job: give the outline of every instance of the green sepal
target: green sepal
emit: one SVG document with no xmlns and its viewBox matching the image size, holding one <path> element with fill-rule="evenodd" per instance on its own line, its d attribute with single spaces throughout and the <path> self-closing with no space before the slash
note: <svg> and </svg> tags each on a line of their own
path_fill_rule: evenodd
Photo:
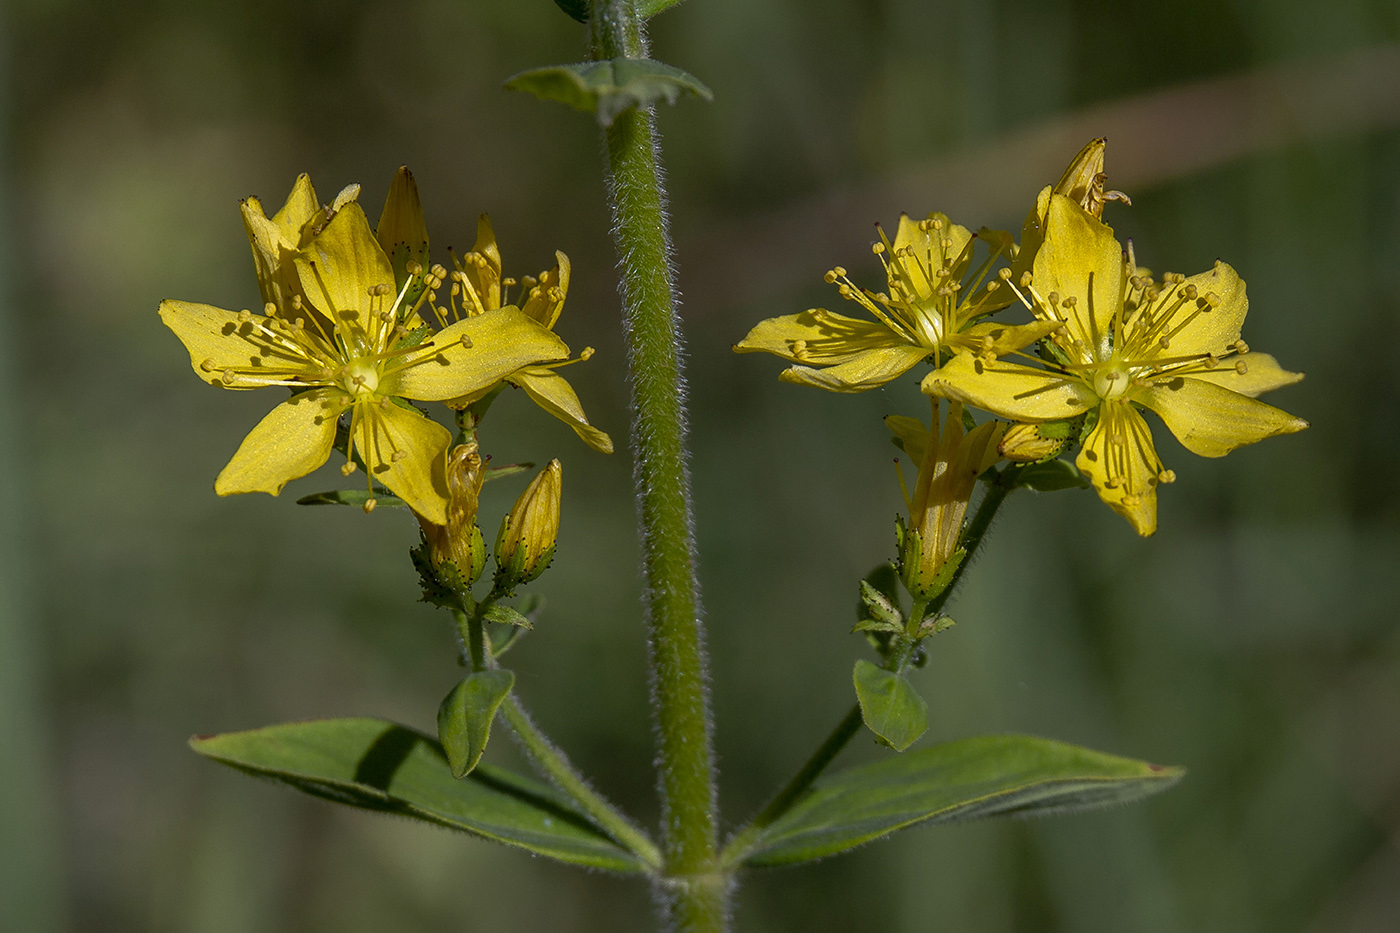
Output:
<svg viewBox="0 0 1400 933">
<path fill-rule="evenodd" d="M 589 6 L 587 0 L 555 0 L 556 5 L 564 12 L 577 22 L 587 24 L 589 17 Z"/>
<path fill-rule="evenodd" d="M 533 629 L 533 624 L 528 617 L 512 607 L 498 603 L 491 606 L 484 615 L 484 621 L 518 627 L 529 630 Z"/>
<path fill-rule="evenodd" d="M 904 676 L 893 673 L 862 659 L 856 662 L 853 673 L 853 679 L 864 722 L 881 743 L 901 752 L 919 738 L 928 729 L 928 711 L 926 703 Z"/>
<path fill-rule="evenodd" d="M 242 771 L 280 781 L 306 793 L 341 804 L 407 817 L 510 845 L 571 864 L 638 875 L 647 869 L 638 857 L 618 845 L 566 796 L 541 782 L 483 763 L 463 781 L 454 780 L 442 748 L 434 738 L 384 720 L 354 718 L 281 724 L 248 731 L 193 737 L 189 743 L 194 752 Z"/>
<path fill-rule="evenodd" d="M 1181 778 L 1183 770 L 1154 765 L 1046 739 L 1016 735 L 968 738 L 936 745 L 845 771 L 815 782 L 811 791 L 771 825 L 747 840 L 743 853 L 726 853 L 726 862 L 753 866 L 791 864 L 825 857 L 854 848 L 910 826 L 960 822 L 1002 815 L 1032 816 L 1065 813 L 1131 802 L 1169 788 Z"/>
<path fill-rule="evenodd" d="M 306 495 L 296 500 L 297 505 L 344 505 L 362 508 L 369 499 L 375 499 L 375 508 L 409 508 L 405 502 L 386 491 L 382 494 L 378 491 L 372 492 L 368 490 L 333 490 Z"/>
<path fill-rule="evenodd" d="M 610 60 L 551 66 L 519 73 L 505 81 L 505 89 L 529 92 L 541 99 L 558 101 L 581 111 L 594 113 L 602 126 L 610 126 L 617 115 L 632 107 L 648 107 L 661 98 L 672 104 L 685 92 L 710 102 L 714 94 L 695 77 L 680 69 L 649 59 L 616 58 Z"/>
<path fill-rule="evenodd" d="M 1088 488 L 1092 485 L 1072 461 L 1053 459 L 1029 465 L 1021 469 L 1016 476 L 1016 485 L 1043 492 L 1056 491 L 1075 488 Z"/>
<path fill-rule="evenodd" d="M 490 481 L 518 474 L 530 470 L 536 465 L 532 462 L 524 462 L 526 463 L 509 464 L 498 467 L 488 467 L 484 474 L 484 482 Z"/>
<path fill-rule="evenodd" d="M 461 578 L 455 565 L 451 561 L 434 568 L 426 541 L 421 541 L 418 546 L 410 549 L 410 558 L 418 574 L 422 592 L 421 601 L 449 610 L 465 610 L 465 600 L 470 598 L 469 587 Z"/>
<path fill-rule="evenodd" d="M 473 672 L 457 684 L 440 705 L 437 718 L 439 738 L 453 776 L 459 780 L 466 777 L 477 766 L 489 740 L 491 725 L 499 707 L 514 686 L 514 674 L 507 669 Z"/>
</svg>

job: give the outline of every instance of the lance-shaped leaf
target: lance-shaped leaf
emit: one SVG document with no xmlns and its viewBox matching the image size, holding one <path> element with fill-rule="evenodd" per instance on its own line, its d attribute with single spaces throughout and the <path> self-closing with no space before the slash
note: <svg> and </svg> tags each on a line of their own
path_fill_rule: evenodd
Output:
<svg viewBox="0 0 1400 933">
<path fill-rule="evenodd" d="M 359 490 L 334 490 L 306 495 L 295 501 L 298 505 L 348 505 L 363 509 L 367 502 L 372 499 L 376 502 L 375 508 L 408 508 L 407 503 L 391 494 L 358 489 Z"/>
<path fill-rule="evenodd" d="M 646 107 L 661 99 L 672 104 L 685 92 L 708 101 L 713 99 L 713 92 L 695 77 L 680 69 L 649 59 L 617 59 L 553 66 L 522 72 L 508 79 L 504 86 L 508 89 L 528 92 L 542 99 L 558 101 L 581 111 L 595 113 L 600 124 L 609 126 L 618 114 L 631 107 Z"/>
<path fill-rule="evenodd" d="M 489 740 L 491 726 L 499 707 L 514 686 L 514 674 L 507 670 L 477 671 L 462 679 L 443 701 L 438 712 L 439 737 L 454 777 L 463 779 L 477 766 Z"/>
<path fill-rule="evenodd" d="M 1074 488 L 1090 488 L 1092 484 L 1074 464 L 1066 460 L 1056 459 L 1030 465 L 1021 470 L 1016 478 L 1016 485 L 1022 486 L 1043 492 L 1056 491 Z"/>
<path fill-rule="evenodd" d="M 864 722 L 882 743 L 901 752 L 919 738 L 928 728 L 928 705 L 918 694 L 905 677 L 883 669 L 865 660 L 858 660 L 855 665 L 853 678 Z"/>
<path fill-rule="evenodd" d="M 465 780 L 455 780 L 439 743 L 414 730 L 378 719 L 353 718 L 281 724 L 248 731 L 194 737 L 189 743 L 196 752 L 246 772 L 278 780 L 310 794 L 352 806 L 411 817 L 514 846 L 572 864 L 626 873 L 645 872 L 642 862 L 599 829 L 565 797 L 549 787 L 503 769 L 481 764 Z"/>
<path fill-rule="evenodd" d="M 1000 815 L 1034 815 L 1064 813 L 1133 801 L 1171 787 L 1184 771 L 1030 736 L 1002 735 L 957 740 L 852 769 L 816 783 L 810 793 L 769 826 L 746 842 L 745 852 L 728 854 L 726 861 L 755 865 L 789 864 L 830 856 L 913 825 L 957 822 Z"/>
</svg>

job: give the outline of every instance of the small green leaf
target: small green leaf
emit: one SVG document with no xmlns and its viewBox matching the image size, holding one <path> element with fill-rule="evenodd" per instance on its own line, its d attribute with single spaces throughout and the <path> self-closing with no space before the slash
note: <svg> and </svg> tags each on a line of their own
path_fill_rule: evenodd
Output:
<svg viewBox="0 0 1400 933">
<path fill-rule="evenodd" d="M 631 107 L 646 107 L 663 98 L 673 105 L 682 93 L 688 93 L 708 101 L 713 99 L 713 93 L 696 78 L 684 71 L 654 60 L 618 58 L 610 60 L 553 66 L 522 72 L 504 82 L 507 89 L 528 92 L 542 99 L 558 101 L 581 111 L 595 113 L 600 124 L 609 126 L 618 114 Z"/>
<path fill-rule="evenodd" d="M 507 670 L 493 670 L 472 673 L 462 680 L 443 701 L 438 712 L 439 737 L 454 778 L 463 779 L 476 767 L 489 741 L 490 730 L 497 710 L 513 687 L 514 674 Z"/>
<path fill-rule="evenodd" d="M 564 12 L 579 23 L 587 23 L 589 17 L 588 0 L 555 0 L 556 5 Z"/>
<path fill-rule="evenodd" d="M 955 621 L 951 618 L 940 613 L 925 618 L 920 624 L 917 637 L 922 638 L 941 633 L 955 626 Z"/>
<path fill-rule="evenodd" d="M 892 626 L 897 629 L 902 627 L 904 620 L 896 601 L 891 599 L 865 579 L 859 583 L 862 602 L 872 620 Z"/>
<path fill-rule="evenodd" d="M 1089 488 L 1091 483 L 1074 464 L 1066 460 L 1055 459 L 1029 465 L 1020 471 L 1016 479 L 1017 485 L 1026 487 L 1039 491 L 1055 491 L 1074 488 Z"/>
<path fill-rule="evenodd" d="M 311 494 L 295 500 L 297 505 L 345 505 L 363 508 L 368 499 L 374 499 L 376 503 L 375 508 L 409 508 L 405 502 L 390 493 L 360 489 L 362 490 L 335 490 Z"/>
<path fill-rule="evenodd" d="M 530 470 L 536 465 L 532 462 L 510 464 L 489 468 L 485 471 L 484 480 L 488 482 L 492 480 L 503 478 Z"/>
<path fill-rule="evenodd" d="M 903 630 L 902 624 L 871 619 L 863 619 L 855 624 L 851 630 L 852 633 L 863 632 L 884 632 L 895 633 Z"/>
<path fill-rule="evenodd" d="M 513 608 L 503 604 L 497 603 L 489 608 L 484 615 L 485 621 L 515 626 L 526 629 L 534 629 L 530 618 Z"/>
<path fill-rule="evenodd" d="M 1169 788 L 1182 776 L 1183 770 L 1110 755 L 1051 740 L 1017 735 L 975 737 L 941 744 L 852 769 L 817 782 L 809 794 L 749 842 L 742 860 L 749 865 L 781 865 L 830 856 L 917 824 L 952 823 L 1000 815 L 1043 815 L 1065 813 L 1134 801 Z"/>
<path fill-rule="evenodd" d="M 862 659 L 856 662 L 853 678 L 864 721 L 881 742 L 898 751 L 904 751 L 928 729 L 928 715 L 927 704 L 917 693 L 907 679 Z"/>
<path fill-rule="evenodd" d="M 421 733 L 386 721 L 356 718 L 281 724 L 254 730 L 191 738 L 190 745 L 195 752 L 248 773 L 275 779 L 312 795 L 359 808 L 397 814 L 462 831 L 576 865 L 626 873 L 641 873 L 646 870 L 636 856 L 617 845 L 568 799 L 547 785 L 483 763 L 461 782 L 453 777 L 441 745 Z"/>
<path fill-rule="evenodd" d="M 683 0 L 637 0 L 636 5 L 638 16 L 643 19 L 648 19 L 669 8 L 679 4 Z"/>
</svg>

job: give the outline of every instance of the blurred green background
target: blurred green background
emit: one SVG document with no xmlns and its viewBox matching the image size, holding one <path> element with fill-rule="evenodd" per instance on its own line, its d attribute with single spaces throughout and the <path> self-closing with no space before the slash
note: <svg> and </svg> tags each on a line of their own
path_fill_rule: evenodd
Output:
<svg viewBox="0 0 1400 933">
<path fill-rule="evenodd" d="M 1017 494 L 916 682 L 932 706 L 931 740 L 1015 729 L 1190 768 L 1181 786 L 1140 806 L 1084 816 L 917 831 L 814 866 L 750 875 L 739 892 L 741 930 L 1382 932 L 1400 926 L 1400 571 L 1396 340 L 1400 305 L 1400 5 L 1378 0 L 1157 0 L 692 0 L 654 21 L 654 53 L 711 84 L 715 104 L 686 101 L 661 113 L 688 343 L 696 505 L 726 826 L 754 811 L 851 703 L 854 580 L 890 554 L 899 496 L 881 416 L 927 413 L 911 385 L 844 398 L 778 383 L 778 360 L 729 352 L 756 319 L 837 301 L 820 274 L 836 262 L 876 285 L 871 222 L 946 209 L 964 224 L 1018 226 L 1033 197 L 1090 137 L 1107 133 L 1109 182 L 1135 199 L 1105 215 L 1151 268 L 1193 273 L 1224 257 L 1247 279 L 1254 307 L 1244 337 L 1309 378 L 1269 399 L 1313 422 L 1311 430 L 1211 461 L 1192 458 L 1158 430 L 1161 454 L 1182 478 L 1161 496 L 1161 531 L 1143 541 L 1088 493 Z M 448 619 L 420 604 L 406 551 L 418 534 L 405 515 L 294 507 L 294 497 L 339 483 L 333 468 L 270 497 L 215 498 L 211 481 L 269 399 L 203 387 L 154 311 L 165 296 L 243 308 L 259 301 L 236 199 L 255 193 L 277 206 L 298 172 L 310 171 L 324 199 L 357 180 L 372 218 L 399 163 L 416 171 L 436 247 L 469 247 L 477 212 L 491 212 L 510 274 L 537 272 L 566 250 L 575 273 L 560 335 L 599 354 L 569 372 L 592 418 L 625 446 L 626 399 L 598 131 L 587 116 L 499 90 L 514 71 L 582 58 L 582 31 L 546 0 L 241 0 L 8 0 L 3 6 L 4 325 L 0 340 L 0 928 L 21 931 L 597 931 L 647 928 L 651 907 L 642 884 L 573 870 L 445 831 L 334 807 L 220 768 L 185 749 L 188 735 L 322 716 L 381 715 L 426 729 L 457 674 Z M 484 438 L 498 461 L 564 459 L 565 523 L 542 622 L 511 656 L 525 702 L 607 793 L 650 821 L 655 815 L 629 458 L 591 450 L 515 394 L 496 403 Z M 486 497 L 488 529 L 523 486 L 503 480 Z M 488 756 L 512 763 L 510 742 L 498 738 Z M 882 753 L 861 738 L 845 761 Z"/>
</svg>

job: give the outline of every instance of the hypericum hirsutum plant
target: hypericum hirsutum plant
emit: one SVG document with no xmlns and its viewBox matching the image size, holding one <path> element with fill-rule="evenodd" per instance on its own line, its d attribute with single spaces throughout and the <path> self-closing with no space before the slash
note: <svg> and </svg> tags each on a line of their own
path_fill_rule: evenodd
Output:
<svg viewBox="0 0 1400 933">
<path fill-rule="evenodd" d="M 483 485 L 529 471 L 530 465 L 491 465 L 486 417 L 508 385 L 565 422 L 595 451 L 612 453 L 612 439 L 590 423 L 562 368 L 594 353 L 573 354 L 556 333 L 571 279 L 567 256 L 537 276 L 507 277 L 494 231 L 484 215 L 472 250 L 434 263 L 414 176 L 400 168 L 373 228 L 352 185 L 322 204 L 305 174 L 271 218 L 254 197 L 241 203 L 263 305 L 255 312 L 168 299 L 159 315 L 186 347 L 198 378 L 228 390 L 266 389 L 271 411 L 253 427 L 214 483 L 217 494 L 272 493 L 337 457 L 349 488 L 304 496 L 299 503 L 411 510 L 421 531 L 410 553 L 426 600 L 451 615 L 465 674 L 439 705 L 436 737 L 375 718 L 302 722 L 192 739 L 199 754 L 338 803 L 414 817 L 576 865 L 637 876 L 653 885 L 666 929 L 725 930 L 740 872 L 829 856 L 916 824 L 1080 809 L 1136 799 L 1171 786 L 1181 771 L 1024 735 L 978 736 L 909 751 L 928 727 L 928 711 L 908 675 L 952 621 L 942 612 L 1011 492 L 1091 488 L 1141 536 L 1156 531 L 1158 491 L 1177 476 L 1157 455 L 1148 411 L 1191 452 L 1209 458 L 1308 425 L 1257 397 L 1301 378 L 1244 343 L 1245 283 L 1225 261 L 1195 275 L 1150 272 L 1102 219 L 1106 203 L 1129 198 L 1105 187 L 1103 139 L 1092 140 L 1033 202 L 1020 234 L 964 227 L 942 213 L 900 217 L 892 239 L 882 231 L 872 248 L 885 276 L 867 284 L 841 266 L 824 274 L 854 313 L 812 309 L 759 321 L 734 349 L 783 357 L 782 380 L 835 393 L 858 393 L 901 379 L 919 379 L 928 410 L 885 418 L 892 440 L 912 464 L 891 549 L 854 589 L 861 599 L 852 682 L 815 687 L 854 693 L 852 709 L 761 811 L 722 840 L 693 543 L 679 331 L 654 108 L 659 99 L 711 95 L 694 77 L 648 57 L 644 21 L 678 0 L 556 0 L 588 29 L 591 61 L 524 72 L 507 85 L 593 113 L 603 129 L 630 384 L 662 822 L 652 834 L 603 797 L 525 712 L 505 655 L 538 622 L 539 598 L 525 591 L 554 561 L 564 470 L 556 458 L 536 474 L 488 539 L 478 505 Z M 481 761 L 498 717 L 539 771 L 531 778 Z M 885 760 L 828 775 L 827 768 L 862 729 L 892 750 Z"/>
</svg>

